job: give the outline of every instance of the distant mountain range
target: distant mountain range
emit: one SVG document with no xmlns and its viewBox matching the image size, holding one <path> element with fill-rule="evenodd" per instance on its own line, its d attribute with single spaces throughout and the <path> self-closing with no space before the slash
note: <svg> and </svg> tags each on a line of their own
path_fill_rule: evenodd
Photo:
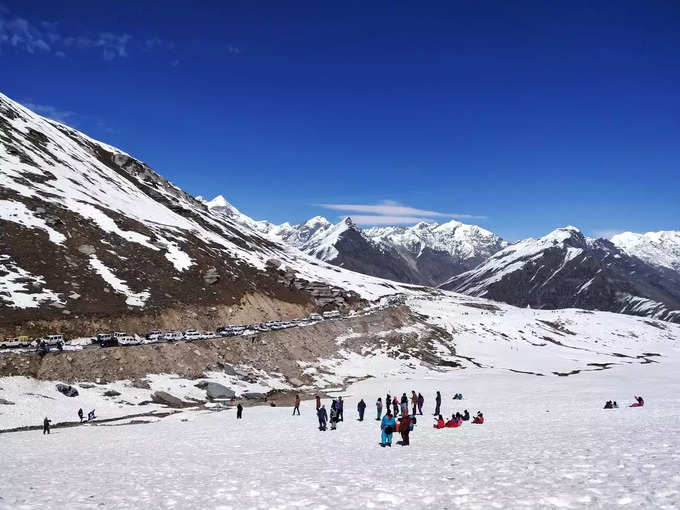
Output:
<svg viewBox="0 0 680 510">
<path fill-rule="evenodd" d="M 558 229 L 544 237 L 510 244 L 486 229 L 454 221 L 401 227 L 359 228 L 348 217 L 334 224 L 319 216 L 298 225 L 254 221 L 220 196 L 209 201 L 187 194 L 132 156 L 64 125 L 38 115 L 0 93 L 0 334 L 15 334 L 15 325 L 45 322 L 45 327 L 55 324 L 61 329 L 90 320 L 95 328 L 103 317 L 134 317 L 138 324 L 180 324 L 184 316 L 205 317 L 207 321 L 227 321 L 237 309 L 257 303 L 252 309 L 277 315 L 283 310 L 308 311 L 324 307 L 355 306 L 361 298 L 372 299 L 392 293 L 414 291 L 413 284 L 437 287 L 523 306 L 546 308 L 578 307 L 627 313 L 680 322 L 680 232 L 624 233 L 609 240 L 588 238 L 574 227 Z"/>
</svg>

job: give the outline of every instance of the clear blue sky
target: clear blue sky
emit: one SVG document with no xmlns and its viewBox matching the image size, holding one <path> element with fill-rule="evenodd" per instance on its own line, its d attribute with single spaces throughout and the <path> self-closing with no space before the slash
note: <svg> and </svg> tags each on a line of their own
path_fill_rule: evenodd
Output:
<svg viewBox="0 0 680 510">
<path fill-rule="evenodd" d="M 588 233 L 680 229 L 680 1 L 555 2 L 248 2 L 29 2 L 0 0 L 0 85 L 3 93 L 133 154 L 193 195 L 224 195 L 244 212 L 258 219 L 298 222 L 320 213 L 336 221 L 344 212 L 317 204 L 373 205 L 394 202 L 420 210 L 485 217 L 470 220 L 511 239 L 542 235 L 556 227 L 572 223 Z M 422 211 L 407 211 L 399 216 L 422 216 Z M 392 213 L 366 207 L 352 211 Z"/>
</svg>

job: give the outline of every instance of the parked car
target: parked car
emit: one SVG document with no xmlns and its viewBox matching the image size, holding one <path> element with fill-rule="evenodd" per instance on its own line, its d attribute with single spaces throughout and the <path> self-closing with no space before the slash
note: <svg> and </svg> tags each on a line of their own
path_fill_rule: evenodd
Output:
<svg viewBox="0 0 680 510">
<path fill-rule="evenodd" d="M 337 310 L 332 310 L 334 311 L 329 311 L 323 312 L 323 318 L 326 319 L 330 319 L 339 318 L 341 313 Z"/>
<path fill-rule="evenodd" d="M 146 336 L 147 340 L 152 341 L 157 341 L 162 339 L 163 334 L 161 331 L 157 330 L 151 330 Z"/>
<path fill-rule="evenodd" d="M 313 313 L 309 315 L 309 320 L 314 321 L 324 320 L 323 319 L 323 318 L 320 314 L 316 313 Z"/>
<path fill-rule="evenodd" d="M 174 341 L 183 340 L 184 337 L 182 333 L 178 331 L 174 331 L 176 332 L 169 332 L 165 333 L 163 339 L 170 342 Z"/>
<path fill-rule="evenodd" d="M 135 345 L 139 345 L 142 343 L 142 339 L 134 336 L 129 335 L 125 335 L 125 336 L 118 337 L 116 338 L 120 345 L 128 346 Z"/>
<path fill-rule="evenodd" d="M 184 339 L 188 341 L 191 341 L 196 340 L 201 338 L 201 333 L 198 331 L 194 329 L 190 329 L 185 331 L 184 335 Z"/>
<path fill-rule="evenodd" d="M 120 345 L 119 342 L 118 338 L 115 338 L 111 335 L 102 335 L 103 338 L 99 341 L 100 348 L 112 347 L 116 347 Z"/>
<path fill-rule="evenodd" d="M 63 335 L 59 334 L 50 334 L 52 335 L 47 335 L 44 339 L 47 346 L 57 346 L 61 344 L 63 346 L 64 342 L 64 338 Z"/>
</svg>

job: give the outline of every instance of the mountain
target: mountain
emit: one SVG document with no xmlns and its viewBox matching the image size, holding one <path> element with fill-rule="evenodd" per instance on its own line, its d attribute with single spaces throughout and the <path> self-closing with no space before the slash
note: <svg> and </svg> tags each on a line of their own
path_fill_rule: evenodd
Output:
<svg viewBox="0 0 680 510">
<path fill-rule="evenodd" d="M 621 249 L 629 255 L 637 257 L 652 265 L 664 267 L 680 272 L 680 231 L 660 231 L 658 232 L 649 232 L 645 234 L 639 234 L 627 232 L 616 235 L 611 239 L 612 243 Z"/>
<path fill-rule="evenodd" d="M 411 227 L 390 226 L 362 229 L 346 218 L 334 225 L 320 215 L 298 225 L 287 223 L 276 225 L 266 221 L 255 221 L 240 213 L 220 196 L 210 202 L 206 202 L 212 211 L 228 214 L 236 220 L 319 259 L 353 271 L 406 283 L 436 286 L 452 276 L 473 268 L 507 245 L 500 237 L 480 227 L 452 221 L 443 224 L 423 222 Z"/>
<path fill-rule="evenodd" d="M 478 267 L 449 279 L 440 288 L 533 308 L 578 308 L 609 311 L 647 316 L 680 322 L 680 275 L 673 270 L 651 265 L 639 258 L 630 256 L 608 240 L 586 238 L 575 226 L 558 229 L 539 239 L 527 239 L 511 245 L 496 253 Z"/>
<path fill-rule="evenodd" d="M 272 226 L 251 220 L 221 198 L 210 202 L 192 197 L 153 171 L 149 166 L 117 148 L 95 140 L 63 124 L 38 115 L 0 93 L 0 335 L 56 328 L 64 332 L 114 327 L 126 328 L 183 327 L 187 321 L 204 326 L 228 321 L 238 312 L 253 320 L 263 317 L 298 316 L 324 306 L 336 306 L 395 292 L 391 283 L 347 272 L 306 255 L 265 233 Z"/>
</svg>

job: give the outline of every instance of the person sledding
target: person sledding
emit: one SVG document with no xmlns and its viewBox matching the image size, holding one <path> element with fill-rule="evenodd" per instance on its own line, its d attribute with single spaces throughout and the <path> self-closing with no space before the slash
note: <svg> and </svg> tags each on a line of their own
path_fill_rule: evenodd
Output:
<svg viewBox="0 0 680 510">
<path fill-rule="evenodd" d="M 460 426 L 462 422 L 462 418 L 460 417 L 460 413 L 455 414 L 457 415 L 452 415 L 451 419 L 448 420 L 445 425 L 446 428 L 456 428 Z"/>
<path fill-rule="evenodd" d="M 470 415 L 467 409 L 465 409 L 463 414 L 462 419 L 464 421 L 469 421 L 470 417 Z"/>
<path fill-rule="evenodd" d="M 479 411 L 472 421 L 473 424 L 482 424 L 484 423 L 484 419 L 483 415 L 481 411 Z"/>
<path fill-rule="evenodd" d="M 435 419 L 435 424 L 432 426 L 436 429 L 441 429 L 445 428 L 445 422 L 441 414 L 440 416 L 439 414 L 438 418 Z"/>
<path fill-rule="evenodd" d="M 603 409 L 611 409 L 613 408 L 613 404 L 612 401 L 607 401 L 604 406 Z"/>
<path fill-rule="evenodd" d="M 382 418 L 381 425 L 381 440 L 380 447 L 391 447 L 393 434 L 396 427 L 396 422 L 389 410 L 386 415 Z"/>
<path fill-rule="evenodd" d="M 617 409 L 619 408 L 619 406 L 617 402 L 618 401 L 613 401 L 612 408 Z"/>
<path fill-rule="evenodd" d="M 630 407 L 643 407 L 644 405 L 644 400 L 642 396 L 634 396 L 636 402 L 630 405 Z"/>
</svg>

